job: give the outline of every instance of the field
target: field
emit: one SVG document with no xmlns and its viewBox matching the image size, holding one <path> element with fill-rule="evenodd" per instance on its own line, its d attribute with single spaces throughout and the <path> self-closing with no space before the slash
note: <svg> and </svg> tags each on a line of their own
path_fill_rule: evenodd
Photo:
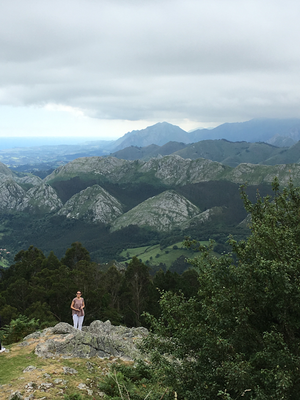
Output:
<svg viewBox="0 0 300 400">
<path fill-rule="evenodd" d="M 126 259 L 123 263 L 128 262 L 135 256 L 151 267 L 153 265 L 157 265 L 161 263 L 164 263 L 168 269 L 179 257 L 183 256 L 186 258 L 191 258 L 195 256 L 195 252 L 186 248 L 183 244 L 183 242 L 178 242 L 162 249 L 161 249 L 160 245 L 148 246 L 125 249 L 120 255 Z M 208 245 L 209 241 L 204 241 L 200 243 L 203 245 Z"/>
</svg>

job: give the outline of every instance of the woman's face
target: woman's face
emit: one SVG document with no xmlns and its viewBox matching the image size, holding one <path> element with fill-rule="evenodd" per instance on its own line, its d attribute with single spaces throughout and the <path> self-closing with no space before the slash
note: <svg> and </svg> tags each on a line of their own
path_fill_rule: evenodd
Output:
<svg viewBox="0 0 300 400">
<path fill-rule="evenodd" d="M 81 292 L 78 291 L 76 294 L 77 297 L 81 297 Z"/>
</svg>

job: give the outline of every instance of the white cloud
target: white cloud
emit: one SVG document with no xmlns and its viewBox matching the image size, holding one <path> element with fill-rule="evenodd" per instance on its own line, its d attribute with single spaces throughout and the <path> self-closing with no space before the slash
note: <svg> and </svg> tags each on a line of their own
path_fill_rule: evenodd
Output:
<svg viewBox="0 0 300 400">
<path fill-rule="evenodd" d="M 3 0 L 0 16 L 0 106 L 44 107 L 67 112 L 99 119 L 114 121 L 158 121 L 166 120 L 170 122 L 187 121 L 197 126 L 202 122 L 208 125 L 229 121 L 239 121 L 257 117 L 300 117 L 299 103 L 300 91 L 299 81 L 300 53 L 298 42 L 300 27 L 298 20 L 300 5 L 296 1 L 284 2 L 280 0 L 253 1 L 227 0 L 163 0 L 159 1 L 81 0 Z"/>
</svg>

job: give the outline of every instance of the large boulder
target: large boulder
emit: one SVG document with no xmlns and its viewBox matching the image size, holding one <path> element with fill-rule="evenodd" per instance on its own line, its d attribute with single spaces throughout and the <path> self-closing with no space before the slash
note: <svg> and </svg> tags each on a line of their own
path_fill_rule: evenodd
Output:
<svg viewBox="0 0 300 400">
<path fill-rule="evenodd" d="M 40 339 L 36 347 L 35 352 L 38 356 L 48 358 L 59 356 L 67 357 L 71 358 L 76 357 L 83 358 L 98 357 L 103 358 L 116 357 L 125 360 L 131 360 L 142 357 L 136 345 L 148 334 L 147 328 L 129 328 L 121 326 L 114 326 L 108 321 L 104 322 L 100 321 L 94 321 L 90 326 L 84 327 L 82 331 L 77 330 L 67 323 L 60 323 L 53 327 L 45 330 L 40 333 Z M 36 339 L 36 335 L 30 335 L 23 340 Z"/>
</svg>

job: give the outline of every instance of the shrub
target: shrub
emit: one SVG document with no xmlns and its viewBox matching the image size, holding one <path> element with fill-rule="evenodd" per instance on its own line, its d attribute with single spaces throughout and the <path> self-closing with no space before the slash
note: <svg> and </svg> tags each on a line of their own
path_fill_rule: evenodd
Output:
<svg viewBox="0 0 300 400">
<path fill-rule="evenodd" d="M 12 320 L 9 325 L 5 325 L 0 332 L 0 337 L 4 344 L 9 344 L 20 341 L 26 336 L 31 333 L 37 330 L 39 326 L 39 320 L 33 319 L 35 318 L 30 319 L 23 315 L 21 315 L 17 318 Z"/>
<path fill-rule="evenodd" d="M 104 381 L 99 384 L 99 389 L 112 399 L 117 400 L 125 399 L 132 400 L 155 400 L 160 399 L 169 400 L 174 399 L 173 393 L 164 387 L 156 383 L 156 379 L 154 377 L 154 372 L 150 365 L 145 363 L 142 361 L 138 361 L 134 366 L 122 365 L 117 365 L 113 366 L 110 374 L 105 377 Z"/>
</svg>

